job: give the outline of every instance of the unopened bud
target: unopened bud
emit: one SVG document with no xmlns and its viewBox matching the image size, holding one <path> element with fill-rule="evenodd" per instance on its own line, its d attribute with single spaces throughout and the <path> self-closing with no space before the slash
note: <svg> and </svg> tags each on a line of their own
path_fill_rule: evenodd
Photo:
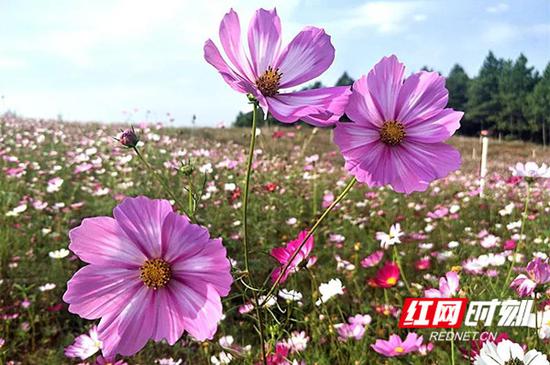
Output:
<svg viewBox="0 0 550 365">
<path fill-rule="evenodd" d="M 139 138 L 135 132 L 135 131 L 132 127 L 131 129 L 124 130 L 120 136 L 117 140 L 124 146 L 130 148 L 135 148 L 139 142 Z"/>
</svg>

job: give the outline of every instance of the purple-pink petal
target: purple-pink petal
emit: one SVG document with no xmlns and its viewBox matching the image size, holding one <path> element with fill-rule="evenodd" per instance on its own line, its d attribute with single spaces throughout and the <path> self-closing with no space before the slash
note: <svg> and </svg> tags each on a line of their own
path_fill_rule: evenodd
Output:
<svg viewBox="0 0 550 365">
<path fill-rule="evenodd" d="M 444 109 L 448 101 L 448 92 L 445 86 L 445 78 L 436 72 L 428 72 L 422 71 L 408 77 L 400 89 L 397 104 L 397 112 L 396 119 L 402 122 L 406 125 L 413 125 L 437 114 Z"/>
<path fill-rule="evenodd" d="M 120 306 L 129 300 L 136 292 L 138 288 L 142 286 L 142 282 L 139 279 L 139 270 L 130 270 L 125 268 L 94 265 L 87 265 L 81 269 L 71 278 L 67 284 L 67 290 L 62 299 L 69 304 L 69 311 L 87 319 L 95 319 L 109 313 L 120 311 Z"/>
<path fill-rule="evenodd" d="M 110 217 L 96 217 L 94 218 L 87 218 L 82 221 L 81 225 L 73 229 L 68 233 L 71 241 L 69 248 L 72 251 L 83 261 L 91 264 L 102 265 L 112 264 L 125 268 L 139 268 L 147 258 L 137 245 L 129 238 L 116 221 L 116 220 Z"/>
<path fill-rule="evenodd" d="M 320 75 L 327 70 L 334 60 L 335 50 L 331 42 L 330 36 L 322 29 L 310 26 L 305 28 L 299 33 L 295 37 L 287 46 L 279 58 L 275 66 L 282 73 L 281 82 L 281 88 L 290 88 L 311 80 Z"/>
<path fill-rule="evenodd" d="M 444 142 L 452 136 L 460 126 L 460 121 L 465 113 L 459 112 L 448 108 L 429 118 L 406 126 L 406 138 L 410 141 L 430 143 Z"/>
<path fill-rule="evenodd" d="M 161 251 L 161 230 L 163 222 L 166 216 L 173 211 L 172 207 L 167 200 L 154 200 L 141 196 L 134 198 L 127 198 L 113 210 L 113 214 L 117 222 L 132 241 L 139 246 L 141 251 L 149 258 L 153 258 L 160 257 Z"/>
<path fill-rule="evenodd" d="M 330 87 L 300 91 L 283 94 L 278 94 L 273 97 L 266 98 L 270 111 L 276 119 L 282 122 L 291 123 L 309 116 L 311 121 L 323 126 L 332 125 L 344 112 L 345 106 L 351 92 L 348 87 Z"/>
<path fill-rule="evenodd" d="M 386 121 L 396 120 L 397 115 L 396 111 L 399 93 L 402 86 L 405 67 L 399 61 L 395 55 L 388 57 L 384 57 L 381 61 L 377 63 L 367 76 L 367 83 L 369 92 L 378 111 Z"/>
<path fill-rule="evenodd" d="M 281 44 L 281 26 L 280 19 L 277 14 L 276 9 L 271 10 L 257 9 L 250 23 L 248 33 L 248 42 L 251 58 L 253 71 L 257 79 L 269 66 L 273 67 L 279 55 Z"/>
</svg>

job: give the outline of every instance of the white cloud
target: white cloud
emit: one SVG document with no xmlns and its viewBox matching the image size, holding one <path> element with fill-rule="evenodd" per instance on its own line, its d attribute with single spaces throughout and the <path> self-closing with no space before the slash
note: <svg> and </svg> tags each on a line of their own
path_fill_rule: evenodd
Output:
<svg viewBox="0 0 550 365">
<path fill-rule="evenodd" d="M 366 3 L 350 11 L 341 21 L 341 27 L 348 31 L 356 28 L 369 27 L 373 28 L 381 33 L 398 33 L 405 30 L 411 23 L 423 21 L 427 19 L 427 15 L 420 12 L 425 4 L 423 1 L 378 1 Z"/>
<path fill-rule="evenodd" d="M 519 40 L 528 37 L 546 37 L 550 36 L 550 24 L 534 24 L 527 26 L 520 26 L 507 23 L 493 23 L 486 29 L 482 37 L 491 46 L 495 44 L 503 44 Z"/>
<path fill-rule="evenodd" d="M 505 12 L 509 9 L 509 5 L 506 3 L 498 3 L 498 4 L 491 6 L 487 7 L 486 10 L 489 13 L 500 13 Z"/>
</svg>

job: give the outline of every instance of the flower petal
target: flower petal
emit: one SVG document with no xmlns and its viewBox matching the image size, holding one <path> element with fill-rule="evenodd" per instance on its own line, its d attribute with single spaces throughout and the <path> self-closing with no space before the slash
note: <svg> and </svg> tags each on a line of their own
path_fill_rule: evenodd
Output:
<svg viewBox="0 0 550 365">
<path fill-rule="evenodd" d="M 353 84 L 352 93 L 349 99 L 349 102 L 345 110 L 346 115 L 353 121 L 362 125 L 380 128 L 384 121 L 383 113 L 370 93 L 367 80 L 367 76 L 363 76 Z"/>
<path fill-rule="evenodd" d="M 132 297 L 127 300 L 124 307 L 121 312 L 111 314 L 102 318 L 98 327 L 99 337 L 103 344 L 102 352 L 104 357 L 109 357 L 118 354 L 125 356 L 130 356 L 142 349 L 155 331 L 157 318 L 156 314 L 157 308 L 154 301 L 154 291 L 144 286 L 142 286 Z"/>
<path fill-rule="evenodd" d="M 316 125 L 327 126 L 333 124 L 342 115 L 350 93 L 348 87 L 331 87 L 299 91 L 288 93 L 278 94 L 273 97 L 266 98 L 271 114 L 279 121 L 285 123 L 292 123 L 302 119 L 309 121 Z"/>
<path fill-rule="evenodd" d="M 437 114 L 427 119 L 425 119 L 412 125 L 406 125 L 406 138 L 409 140 L 418 142 L 431 143 L 443 142 L 450 138 L 460 126 L 460 121 L 464 113 L 456 111 L 452 109 L 445 109 Z"/>
<path fill-rule="evenodd" d="M 248 43 L 251 56 L 251 60 L 253 69 L 256 79 L 270 66 L 274 66 L 276 60 L 279 54 L 281 45 L 281 26 L 280 19 L 277 14 L 276 9 L 271 10 L 257 9 L 250 23 L 248 33 Z"/>
<path fill-rule="evenodd" d="M 445 78 L 436 72 L 427 72 L 423 71 L 412 75 L 406 79 L 399 92 L 398 103 L 398 112 L 397 119 L 406 125 L 412 125 L 441 112 L 447 104 L 448 100 L 448 92 L 445 86 Z"/>
<path fill-rule="evenodd" d="M 172 294 L 170 285 L 162 290 L 156 290 L 154 293 L 155 297 L 154 302 L 157 309 L 156 312 L 157 318 L 156 323 L 157 325 L 152 334 L 152 338 L 156 341 L 164 339 L 171 345 L 175 344 L 183 334 L 184 328 L 184 320 L 180 317 L 179 308 L 181 303 L 177 302 L 176 297 Z"/>
<path fill-rule="evenodd" d="M 190 281 L 183 283 L 175 279 L 170 285 L 171 294 L 175 297 L 175 302 L 179 303 L 178 311 L 187 332 L 198 340 L 212 339 L 217 329 L 217 323 L 221 320 L 222 314 L 222 307 L 220 297 L 217 291 L 213 286 Z"/>
<path fill-rule="evenodd" d="M 211 39 L 210 39 L 205 42 L 204 49 L 204 57 L 206 61 L 217 69 L 227 84 L 235 90 L 242 93 L 247 93 L 252 92 L 253 88 L 251 82 L 235 72 L 226 62 L 222 57 L 218 49 Z"/>
<path fill-rule="evenodd" d="M 232 8 L 230 11 L 225 15 L 220 24 L 219 33 L 220 41 L 227 56 L 237 70 L 240 75 L 249 80 L 255 80 L 255 77 L 251 70 L 250 63 L 245 54 L 241 42 L 241 29 L 238 15 Z"/>
<path fill-rule="evenodd" d="M 188 218 L 171 211 L 166 216 L 162 225 L 161 257 L 170 263 L 175 261 L 192 257 L 202 251 L 209 240 L 209 234 L 206 228 L 190 223 Z"/>
<path fill-rule="evenodd" d="M 119 312 L 136 292 L 143 285 L 139 278 L 139 270 L 131 270 L 124 268 L 109 267 L 94 265 L 87 265 L 75 273 L 75 275 L 67 282 L 67 290 L 62 299 L 69 304 L 69 311 L 87 319 L 95 319 L 110 313 Z"/>
<path fill-rule="evenodd" d="M 139 246 L 142 252 L 149 258 L 158 258 L 161 254 L 161 227 L 166 216 L 173 211 L 170 203 L 166 200 L 156 200 L 141 196 L 134 198 L 127 198 L 113 210 L 113 214 L 118 223 L 130 239 Z"/>
<path fill-rule="evenodd" d="M 403 64 L 399 62 L 396 56 L 392 56 L 382 58 L 369 73 L 367 77 L 367 83 L 369 92 L 376 108 L 380 113 L 384 121 L 396 120 L 397 114 L 398 97 L 402 88 L 404 72 L 405 68 Z"/>
<path fill-rule="evenodd" d="M 359 159 L 365 155 L 365 151 L 369 144 L 379 141 L 380 137 L 379 130 L 372 127 L 364 126 L 357 123 L 345 123 L 337 122 L 334 131 L 334 142 L 339 148 L 343 156 L 347 159 Z"/>
<path fill-rule="evenodd" d="M 68 233 L 71 241 L 69 248 L 72 251 L 83 261 L 92 264 L 102 265 L 115 264 L 121 267 L 130 268 L 136 268 L 142 265 L 147 258 L 140 250 L 140 248 L 129 238 L 118 224 L 115 219 L 108 217 L 97 217 L 93 218 L 87 218 L 82 221 L 81 225 L 73 229 Z"/>
<path fill-rule="evenodd" d="M 231 285 L 233 281 L 230 271 L 230 263 L 226 256 L 226 249 L 223 247 L 221 239 L 209 239 L 203 246 L 201 251 L 190 257 L 180 257 L 178 260 L 171 263 L 172 275 L 186 285 L 191 282 L 202 284 L 203 286 L 210 285 L 217 290 L 218 295 L 225 296 L 229 293 Z"/>
<path fill-rule="evenodd" d="M 277 61 L 275 66 L 282 74 L 280 88 L 288 88 L 296 86 L 313 79 L 327 70 L 334 60 L 335 50 L 331 42 L 330 36 L 326 34 L 324 30 L 316 27 L 305 27 L 287 46 Z"/>
</svg>

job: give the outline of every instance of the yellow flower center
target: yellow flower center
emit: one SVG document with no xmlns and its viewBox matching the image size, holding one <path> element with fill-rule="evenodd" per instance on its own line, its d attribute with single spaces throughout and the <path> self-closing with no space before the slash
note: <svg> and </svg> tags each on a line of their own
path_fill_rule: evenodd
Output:
<svg viewBox="0 0 550 365">
<path fill-rule="evenodd" d="M 384 122 L 380 131 L 380 137 L 381 141 L 388 145 L 393 146 L 400 144 L 406 136 L 405 129 L 404 125 L 400 122 L 396 121 L 388 121 Z"/>
<path fill-rule="evenodd" d="M 400 346 L 397 347 L 393 350 L 397 353 L 402 353 L 404 352 L 404 348 Z"/>
<path fill-rule="evenodd" d="M 169 264 L 165 261 L 161 259 L 152 259 L 146 261 L 140 269 L 140 278 L 147 287 L 154 289 L 163 288 L 170 281 L 172 273 Z"/>
<path fill-rule="evenodd" d="M 389 285 L 395 285 L 397 283 L 397 279 L 395 277 L 391 277 L 387 279 L 386 282 Z"/>
<path fill-rule="evenodd" d="M 269 97 L 276 95 L 278 92 L 280 81 L 282 75 L 279 71 L 279 69 L 274 69 L 270 66 L 256 81 L 256 85 L 260 91 L 264 96 Z"/>
</svg>

